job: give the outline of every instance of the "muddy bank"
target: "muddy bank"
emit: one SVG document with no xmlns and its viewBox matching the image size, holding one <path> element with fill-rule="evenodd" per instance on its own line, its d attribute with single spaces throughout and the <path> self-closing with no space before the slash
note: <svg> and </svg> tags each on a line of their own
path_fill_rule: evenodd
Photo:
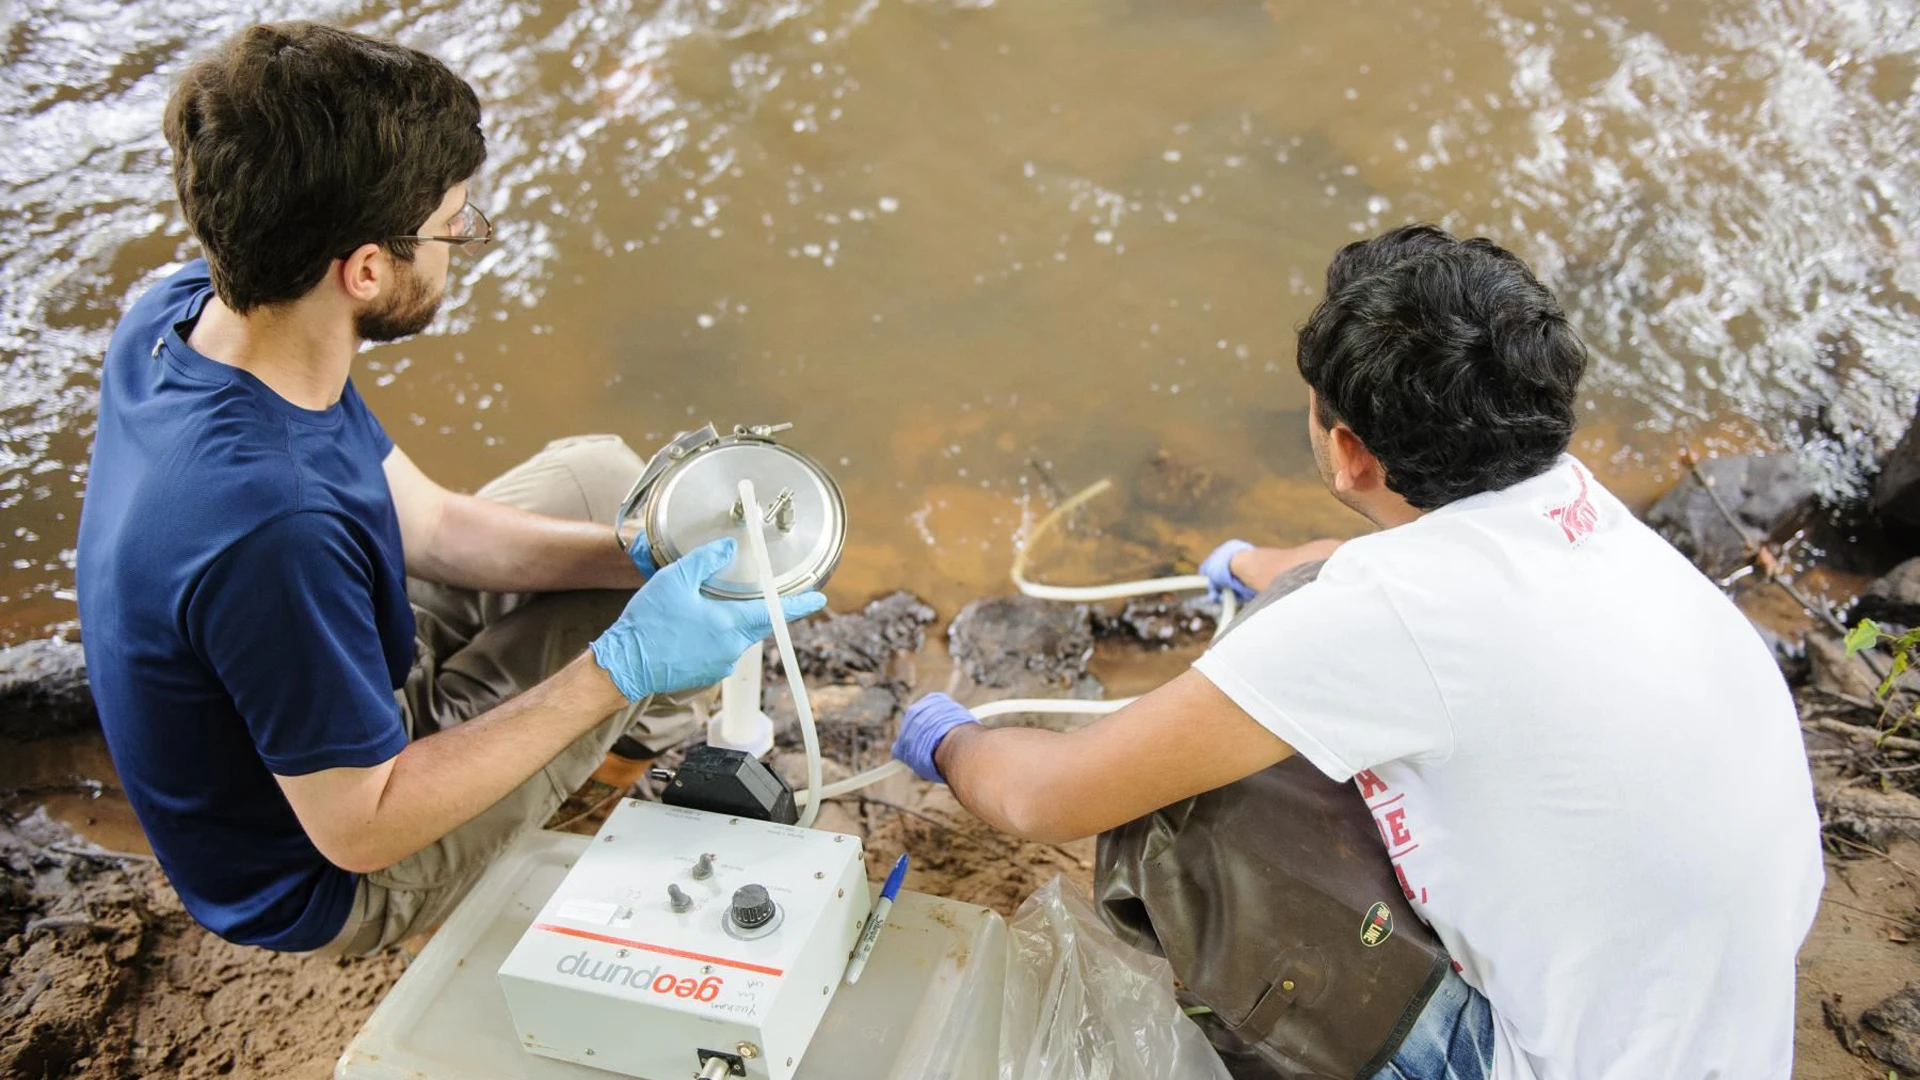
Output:
<svg viewBox="0 0 1920 1080">
<path fill-rule="evenodd" d="M 92 1080 L 155 1076 L 187 1078 L 237 1076 L 324 1080 L 344 1043 L 405 966 L 398 954 L 366 960 L 334 960 L 276 954 L 226 944 L 195 926 L 149 857 L 101 851 L 38 811 L 0 826 L 0 1035 L 0 1076 L 25 1080 L 59 1077 Z"/>
</svg>

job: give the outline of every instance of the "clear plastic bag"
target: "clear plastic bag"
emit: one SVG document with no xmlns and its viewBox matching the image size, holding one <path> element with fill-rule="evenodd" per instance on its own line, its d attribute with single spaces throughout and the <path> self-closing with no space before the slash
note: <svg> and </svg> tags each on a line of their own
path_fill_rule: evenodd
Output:
<svg viewBox="0 0 1920 1080">
<path fill-rule="evenodd" d="M 1195 1023 L 1183 1014 L 1175 999 L 1171 968 L 1165 960 L 1133 949 L 1108 930 L 1088 901 L 1058 876 L 1033 893 L 1009 923 L 979 908 L 980 920 L 956 922 L 953 914 L 908 893 L 887 932 L 910 929 L 926 938 L 897 934 L 888 955 L 885 937 L 859 989 L 894 975 L 886 1004 L 830 1012 L 802 1069 L 803 1074 L 844 1076 L 856 1073 L 844 1060 L 854 1054 L 868 1074 L 894 1080 L 1229 1080 L 1228 1073 Z M 849 1016 L 876 1029 L 848 1030 Z M 872 1071 L 874 1057 L 891 1057 L 891 1064 Z"/>
<path fill-rule="evenodd" d="M 1198 1026 L 1183 1013 L 1175 999 L 1171 968 L 1165 960 L 1133 949 L 1109 931 L 1084 896 L 1057 876 L 1025 901 L 1009 925 L 1010 943 L 1000 1029 L 998 1080 L 1228 1080 L 1228 1074 Z"/>
</svg>

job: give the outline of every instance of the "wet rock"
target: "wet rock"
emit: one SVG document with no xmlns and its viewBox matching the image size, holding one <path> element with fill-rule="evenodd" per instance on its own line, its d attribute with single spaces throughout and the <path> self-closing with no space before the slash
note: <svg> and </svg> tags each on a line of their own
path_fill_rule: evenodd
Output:
<svg viewBox="0 0 1920 1080">
<path fill-rule="evenodd" d="M 827 613 L 791 626 L 796 658 L 805 677 L 835 683 L 884 674 L 895 655 L 916 653 L 925 645 L 925 627 L 937 617 L 933 609 L 908 592 L 897 592 L 867 605 L 861 612 L 842 614 Z M 770 647 L 766 651 L 766 683 L 770 686 L 785 678 L 777 650 Z"/>
<path fill-rule="evenodd" d="M 1912 983 L 1864 1012 L 1861 1018 L 1861 1037 L 1868 1050 L 1888 1065 L 1911 1072 L 1920 1072 L 1920 982 Z"/>
<path fill-rule="evenodd" d="M 1083 605 L 1017 596 L 997 596 L 966 604 L 947 629 L 947 648 L 957 668 L 953 697 L 971 703 L 1019 698 L 1104 698 L 1107 689 L 1086 670 L 1092 655 L 1092 612 Z M 1034 715 L 1030 717 L 1009 717 L 997 723 L 1024 724 L 1069 731 L 1088 719 L 1066 715 Z"/>
<path fill-rule="evenodd" d="M 97 715 L 87 682 L 85 660 L 81 644 L 45 638 L 0 650 L 0 737 L 24 741 L 48 737 L 98 725 Z"/>
<path fill-rule="evenodd" d="M 1876 515 L 1888 525 L 1912 535 L 1920 535 L 1920 415 L 1883 464 L 1873 492 L 1872 507 Z"/>
<path fill-rule="evenodd" d="M 1705 460 L 1699 470 L 1735 517 L 1756 540 L 1774 539 L 1800 524 L 1814 509 L 1817 492 L 1802 466 L 1795 458 L 1746 455 Z M 1646 522 L 1709 575 L 1729 574 L 1746 560 L 1745 538 L 1726 520 L 1705 488 L 1690 473 L 1650 508 Z"/>
<path fill-rule="evenodd" d="M 1808 651 L 1804 637 L 1789 638 L 1753 621 L 1754 628 L 1769 649 L 1787 682 L 1791 685 L 1796 685 L 1807 678 L 1809 670 Z"/>
<path fill-rule="evenodd" d="M 1162 449 L 1142 469 L 1133 480 L 1133 492 L 1139 503 L 1152 510 L 1183 516 L 1224 495 L 1226 484 L 1222 478 L 1204 469 L 1181 461 Z"/>
<path fill-rule="evenodd" d="M 964 607 L 949 628 L 949 650 L 961 673 L 978 686 L 998 692 L 980 697 L 1100 697 L 1101 685 L 1086 670 L 1095 644 L 1091 613 L 1085 605 L 1071 605 L 1022 596 L 1006 596 L 977 600 Z"/>
<path fill-rule="evenodd" d="M 1920 625 L 1920 557 L 1905 561 L 1871 584 L 1860 594 L 1855 611 L 1856 616 L 1908 628 Z"/>
<path fill-rule="evenodd" d="M 1204 641 L 1211 636 L 1220 612 L 1220 605 L 1204 596 L 1191 596 L 1183 600 L 1163 598 L 1137 598 L 1129 601 L 1118 612 L 1110 613 L 1105 607 L 1091 609 L 1094 635 L 1104 638 L 1119 638 L 1158 649 Z"/>
</svg>

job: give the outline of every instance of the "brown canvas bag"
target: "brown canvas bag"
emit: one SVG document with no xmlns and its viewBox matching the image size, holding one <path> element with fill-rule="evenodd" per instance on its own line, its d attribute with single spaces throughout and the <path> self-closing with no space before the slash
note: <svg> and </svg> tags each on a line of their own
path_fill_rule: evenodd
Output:
<svg viewBox="0 0 1920 1080">
<path fill-rule="evenodd" d="M 1197 1018 L 1235 1077 L 1245 1080 L 1365 1080 L 1387 1064 L 1452 962 L 1434 932 L 1414 914 L 1397 882 L 1371 814 L 1351 784 L 1333 782 L 1298 755 L 1253 776 L 1162 809 L 1099 836 L 1095 889 L 1103 919 L 1127 942 L 1167 958 L 1184 989 L 1183 998 L 1213 1011 Z M 1313 579 L 1318 563 L 1289 572 L 1259 596 L 1240 618 Z"/>
</svg>

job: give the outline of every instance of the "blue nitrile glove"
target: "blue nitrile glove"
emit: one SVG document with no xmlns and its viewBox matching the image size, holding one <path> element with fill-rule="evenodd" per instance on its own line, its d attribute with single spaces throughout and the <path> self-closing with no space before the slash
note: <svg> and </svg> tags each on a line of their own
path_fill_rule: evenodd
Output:
<svg viewBox="0 0 1920 1080">
<path fill-rule="evenodd" d="M 1224 592 L 1231 591 L 1241 603 L 1250 602 L 1257 593 L 1234 575 L 1230 565 L 1232 558 L 1240 552 L 1251 549 L 1253 545 L 1243 540 L 1233 539 L 1220 544 L 1201 564 L 1200 573 L 1209 583 L 1209 599 L 1219 602 Z"/>
<path fill-rule="evenodd" d="M 943 692 L 926 695 L 907 709 L 892 749 L 893 755 L 907 765 L 923 780 L 946 783 L 935 762 L 935 752 L 943 740 L 958 726 L 980 722 L 968 709 Z"/>
<path fill-rule="evenodd" d="M 637 531 L 634 539 L 627 549 L 628 555 L 644 581 L 649 580 L 659 571 L 652 555 L 649 542 L 643 529 Z"/>
<path fill-rule="evenodd" d="M 768 635 L 772 628 L 762 599 L 732 601 L 710 598 L 699 591 L 702 584 L 733 562 L 736 541 L 725 537 L 701 546 L 654 575 L 633 597 L 615 623 L 590 644 L 590 651 L 624 696 L 635 703 L 651 695 L 709 686 L 726 677 L 745 650 Z M 789 622 L 824 608 L 827 598 L 817 591 L 781 598 Z"/>
</svg>

